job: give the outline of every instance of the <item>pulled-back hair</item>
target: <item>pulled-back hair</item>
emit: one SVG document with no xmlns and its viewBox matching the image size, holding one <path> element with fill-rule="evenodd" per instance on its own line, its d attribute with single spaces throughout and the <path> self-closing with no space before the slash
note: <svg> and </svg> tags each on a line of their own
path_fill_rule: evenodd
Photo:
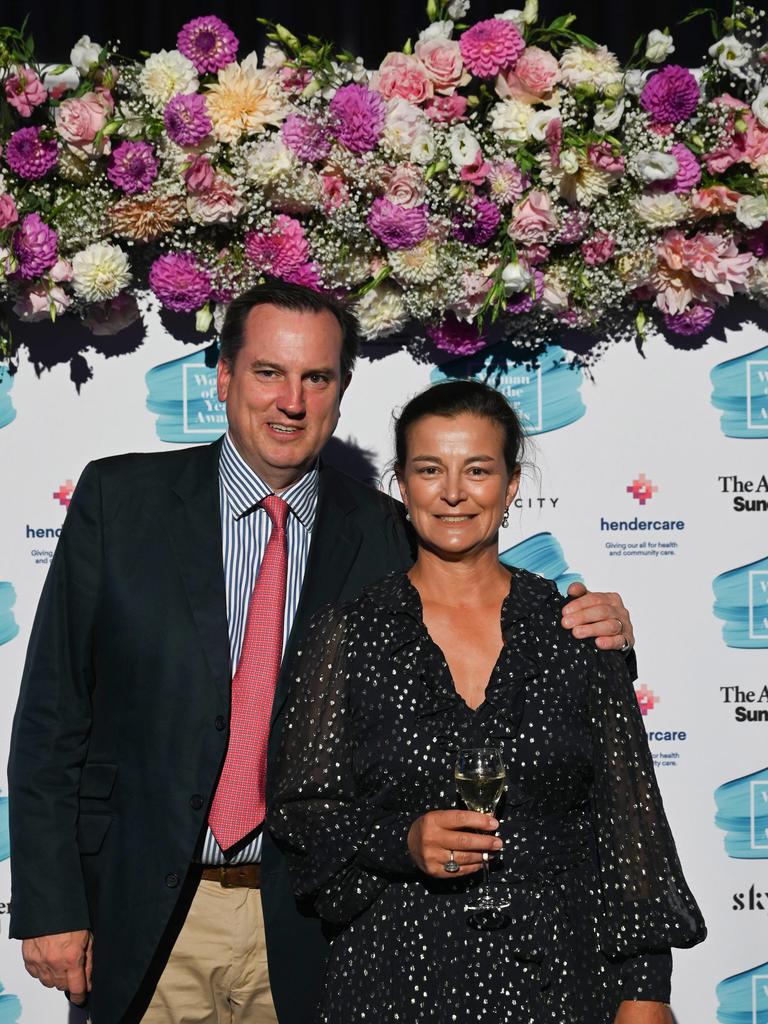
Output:
<svg viewBox="0 0 768 1024">
<path fill-rule="evenodd" d="M 452 418 L 464 414 L 468 414 L 487 419 L 501 427 L 503 435 L 503 450 L 505 463 L 510 476 L 519 469 L 524 454 L 525 438 L 519 418 L 506 399 L 496 390 L 482 383 L 471 380 L 457 380 L 437 384 L 418 394 L 406 404 L 395 421 L 395 468 L 400 471 L 404 468 L 407 457 L 408 432 L 416 422 L 427 416 L 441 416 Z"/>
<path fill-rule="evenodd" d="M 330 312 L 338 322 L 342 337 L 340 365 L 342 381 L 353 368 L 359 350 L 359 339 L 356 318 L 347 306 L 328 295 L 305 286 L 268 278 L 264 283 L 255 286 L 239 295 L 229 303 L 220 335 L 220 359 L 233 367 L 238 353 L 244 343 L 245 322 L 251 310 L 259 305 L 271 305 L 278 308 L 298 312 Z"/>
</svg>

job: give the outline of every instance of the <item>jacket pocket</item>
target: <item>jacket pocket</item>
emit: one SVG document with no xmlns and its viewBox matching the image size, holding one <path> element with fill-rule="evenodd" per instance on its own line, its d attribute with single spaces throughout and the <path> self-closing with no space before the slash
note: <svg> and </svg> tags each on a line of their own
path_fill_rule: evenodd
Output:
<svg viewBox="0 0 768 1024">
<path fill-rule="evenodd" d="M 107 832 L 112 823 L 112 817 L 108 815 L 98 814 L 81 813 L 78 818 L 77 829 L 77 844 L 81 854 L 97 854 L 102 846 Z"/>
<path fill-rule="evenodd" d="M 80 798 L 95 799 L 108 799 L 114 787 L 118 768 L 117 764 L 102 762 L 91 762 L 85 764 L 82 769 L 79 792 Z"/>
</svg>

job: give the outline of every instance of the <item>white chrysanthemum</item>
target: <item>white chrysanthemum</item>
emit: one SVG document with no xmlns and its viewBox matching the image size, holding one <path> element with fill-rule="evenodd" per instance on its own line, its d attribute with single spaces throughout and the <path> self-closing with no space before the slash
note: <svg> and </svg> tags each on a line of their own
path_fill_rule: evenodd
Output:
<svg viewBox="0 0 768 1024">
<path fill-rule="evenodd" d="M 744 195 L 738 201 L 735 213 L 738 221 L 749 229 L 756 229 L 762 226 L 768 218 L 768 201 L 764 195 L 758 196 Z"/>
<path fill-rule="evenodd" d="M 407 323 L 408 316 L 400 289 L 391 285 L 383 284 L 367 291 L 354 305 L 354 312 L 358 320 L 361 335 L 365 338 L 371 340 L 395 333 Z"/>
<path fill-rule="evenodd" d="M 564 83 L 568 86 L 591 85 L 600 92 L 621 81 L 621 70 L 617 57 L 604 46 L 599 46 L 592 50 L 576 44 L 565 50 L 560 59 L 561 76 Z"/>
<path fill-rule="evenodd" d="M 681 222 L 687 216 L 689 209 L 688 204 L 673 192 L 650 195 L 644 195 L 635 199 L 633 206 L 635 212 L 641 221 L 653 227 L 671 227 Z"/>
<path fill-rule="evenodd" d="M 600 198 L 608 195 L 612 185 L 617 179 L 618 175 L 595 167 L 584 157 L 579 160 L 577 173 L 566 173 L 564 166 L 553 167 L 549 156 L 544 154 L 540 157 L 542 182 L 557 188 L 560 196 L 571 205 L 591 206 Z"/>
<path fill-rule="evenodd" d="M 529 137 L 529 123 L 531 112 L 530 105 L 516 99 L 510 98 L 495 104 L 491 111 L 492 115 L 491 127 L 495 134 L 508 141 L 520 143 L 525 142 Z"/>
<path fill-rule="evenodd" d="M 276 179 L 297 169 L 298 163 L 292 153 L 281 141 L 275 140 L 256 144 L 248 149 L 245 156 L 246 176 L 250 181 L 260 185 L 268 185 Z"/>
<path fill-rule="evenodd" d="M 748 284 L 748 288 L 750 295 L 756 299 L 762 306 L 768 308 L 768 260 L 765 259 L 756 261 L 752 268 Z"/>
<path fill-rule="evenodd" d="M 73 277 L 72 281 L 75 294 L 89 302 L 102 301 L 113 298 L 129 284 L 132 278 L 126 253 L 118 246 L 106 243 L 97 242 L 90 245 L 76 254 L 72 260 Z"/>
<path fill-rule="evenodd" d="M 393 272 L 394 277 L 407 284 L 427 284 L 436 280 L 441 275 L 441 264 L 437 244 L 431 239 L 427 239 L 418 245 L 409 249 L 392 250 L 388 255 L 388 260 Z"/>
<path fill-rule="evenodd" d="M 161 50 L 150 55 L 145 62 L 139 77 L 142 90 L 148 101 L 158 110 L 163 109 L 170 99 L 177 94 L 187 94 L 197 92 L 199 83 L 195 67 L 189 59 L 176 50 Z"/>
</svg>

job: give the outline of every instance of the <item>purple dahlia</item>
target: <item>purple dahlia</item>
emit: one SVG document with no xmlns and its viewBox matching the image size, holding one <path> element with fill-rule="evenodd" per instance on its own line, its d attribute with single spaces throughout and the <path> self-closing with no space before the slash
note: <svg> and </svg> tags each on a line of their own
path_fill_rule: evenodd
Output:
<svg viewBox="0 0 768 1024">
<path fill-rule="evenodd" d="M 151 266 L 149 276 L 149 283 L 152 290 L 164 305 L 175 312 L 190 312 L 202 307 L 211 295 L 212 287 L 210 273 L 200 265 L 193 253 L 185 253 L 171 253 L 160 256 Z"/>
<path fill-rule="evenodd" d="M 151 145 L 144 142 L 123 142 L 115 148 L 111 156 L 107 170 L 107 176 L 111 183 L 129 195 L 146 192 L 150 189 L 158 173 L 158 163 Z"/>
<path fill-rule="evenodd" d="M 177 36 L 177 49 L 192 62 L 199 73 L 215 73 L 232 63 L 236 58 L 239 42 L 229 26 L 215 15 L 208 15 L 193 19 L 184 25 Z"/>
<path fill-rule="evenodd" d="M 700 96 L 700 90 L 696 79 L 689 70 L 677 65 L 670 65 L 650 76 L 640 95 L 639 103 L 650 114 L 654 124 L 664 126 L 687 120 L 696 111 Z"/>
<path fill-rule="evenodd" d="M 57 144 L 53 139 L 42 140 L 40 127 L 30 126 L 18 130 L 12 134 L 6 146 L 5 158 L 8 165 L 18 176 L 28 180 L 36 180 L 45 176 L 56 164 L 58 159 Z"/>
</svg>

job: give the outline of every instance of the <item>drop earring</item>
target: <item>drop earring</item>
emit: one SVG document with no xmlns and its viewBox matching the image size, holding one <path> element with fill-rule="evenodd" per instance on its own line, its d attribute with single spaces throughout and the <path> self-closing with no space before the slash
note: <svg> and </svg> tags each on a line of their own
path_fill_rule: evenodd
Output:
<svg viewBox="0 0 768 1024">
<path fill-rule="evenodd" d="M 502 528 L 506 528 L 509 523 L 509 506 L 506 506 L 504 514 L 502 518 L 501 523 Z"/>
</svg>

